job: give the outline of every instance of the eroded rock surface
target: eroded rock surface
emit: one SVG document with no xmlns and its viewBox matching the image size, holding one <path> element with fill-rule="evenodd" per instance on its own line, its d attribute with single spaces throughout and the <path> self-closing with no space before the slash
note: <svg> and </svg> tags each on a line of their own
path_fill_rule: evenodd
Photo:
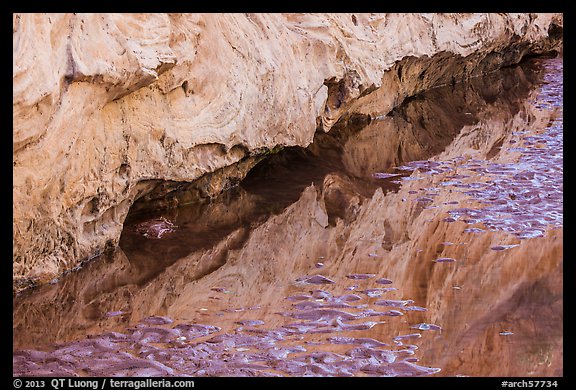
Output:
<svg viewBox="0 0 576 390">
<path fill-rule="evenodd" d="M 331 133 L 318 133 L 312 147 L 287 149 L 265 160 L 250 172 L 241 185 L 210 201 L 128 218 L 118 250 L 62 277 L 59 282 L 24 291 L 13 300 L 13 375 L 118 376 L 368 376 L 563 376 L 563 199 L 563 112 L 562 59 L 532 60 L 465 83 L 430 90 L 396 108 L 394 113 L 355 128 L 335 126 Z M 132 228 L 156 218 L 172 221 L 179 228 L 159 239 L 147 239 Z M 374 142 L 383 134 L 389 143 Z M 435 141 L 418 144 L 417 139 Z"/>
<path fill-rule="evenodd" d="M 563 21 L 559 14 L 223 14 L 13 14 L 13 278 L 17 289 L 31 281 L 44 282 L 118 242 L 126 215 L 135 200 L 147 196 L 175 203 L 214 195 L 237 183 L 264 153 L 277 147 L 310 144 L 317 128 L 328 132 L 339 119 L 357 113 L 382 116 L 409 96 L 433 86 L 455 82 L 519 61 L 526 54 L 560 50 Z M 347 199 L 346 217 L 352 219 L 355 199 Z M 167 197 L 173 191 L 184 195 Z"/>
</svg>

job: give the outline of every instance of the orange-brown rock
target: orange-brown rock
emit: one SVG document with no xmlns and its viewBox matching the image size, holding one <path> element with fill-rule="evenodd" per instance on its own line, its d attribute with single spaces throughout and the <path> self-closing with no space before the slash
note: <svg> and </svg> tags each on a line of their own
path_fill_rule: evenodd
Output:
<svg viewBox="0 0 576 390">
<path fill-rule="evenodd" d="M 54 283 L 19 293 L 14 300 L 13 323 L 14 375 L 233 375 L 368 375 L 563 376 L 563 299 L 562 156 L 562 59 L 535 60 L 464 83 L 428 91 L 394 109 L 393 113 L 356 128 L 336 126 L 330 134 L 318 133 L 312 148 L 281 151 L 257 166 L 239 186 L 209 202 L 192 204 L 151 214 L 175 229 L 160 239 L 143 235 L 140 220 L 157 221 L 141 215 L 130 214 L 117 252 L 88 263 Z M 391 192 L 383 181 L 402 164 L 403 174 Z M 548 63 L 546 72 L 533 63 Z M 385 135 L 389 142 L 379 143 L 378 135 Z M 523 235 L 540 229 L 542 234 Z"/>
<path fill-rule="evenodd" d="M 341 118 L 355 112 L 373 115 L 385 114 L 407 96 L 440 84 L 458 81 L 520 60 L 524 54 L 559 50 L 563 23 L 561 14 L 63 14 L 13 14 L 13 276 L 16 286 L 27 280 L 46 281 L 110 246 L 117 245 L 126 215 L 135 200 L 154 191 L 160 195 L 203 177 L 201 196 L 211 196 L 244 176 L 260 154 L 277 146 L 309 145 L 318 126 L 326 132 Z M 166 191 L 157 189 L 164 183 L 172 183 Z M 225 168 L 227 173 L 209 176 Z"/>
</svg>

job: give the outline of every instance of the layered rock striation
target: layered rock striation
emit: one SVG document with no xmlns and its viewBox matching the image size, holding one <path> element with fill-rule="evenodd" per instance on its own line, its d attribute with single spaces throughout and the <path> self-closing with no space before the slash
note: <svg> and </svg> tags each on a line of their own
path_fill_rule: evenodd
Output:
<svg viewBox="0 0 576 390">
<path fill-rule="evenodd" d="M 95 14 L 13 14 L 13 277 L 15 290 L 35 282 L 45 282 L 118 243 L 126 215 L 137 199 L 141 207 L 166 207 L 215 195 L 238 182 L 264 155 L 281 147 L 310 144 L 317 130 L 327 132 L 338 122 L 356 114 L 375 116 L 384 115 L 408 97 L 438 85 L 453 83 L 520 61 L 523 56 L 561 50 L 563 22 L 562 14 Z"/>
</svg>

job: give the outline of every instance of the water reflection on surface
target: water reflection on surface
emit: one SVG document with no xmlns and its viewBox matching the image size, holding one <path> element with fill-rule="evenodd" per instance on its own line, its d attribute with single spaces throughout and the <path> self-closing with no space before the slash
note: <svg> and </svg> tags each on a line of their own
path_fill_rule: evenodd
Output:
<svg viewBox="0 0 576 390">
<path fill-rule="evenodd" d="M 562 59 L 540 59 L 474 79 L 466 84 L 438 88 L 410 99 L 391 113 L 369 121 L 362 117 L 318 135 L 309 149 L 289 148 L 269 157 L 252 170 L 242 184 L 210 202 L 128 217 L 118 251 L 90 262 L 54 283 L 21 293 L 14 298 L 13 325 L 14 375 L 276 376 L 389 376 L 462 375 L 533 376 L 562 375 L 562 257 L 562 195 L 563 191 L 562 144 Z M 161 216 L 175 227 L 158 238 L 144 236 L 141 225 Z"/>
</svg>

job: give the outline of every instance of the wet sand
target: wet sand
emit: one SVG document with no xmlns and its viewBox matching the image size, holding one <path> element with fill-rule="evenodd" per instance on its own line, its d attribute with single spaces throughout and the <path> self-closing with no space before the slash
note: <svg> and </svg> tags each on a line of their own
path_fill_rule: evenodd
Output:
<svg viewBox="0 0 576 390">
<path fill-rule="evenodd" d="M 89 262 L 48 285 L 25 291 L 13 297 L 13 374 L 25 376 L 549 376 L 563 376 L 563 181 L 562 58 L 527 60 L 522 66 L 507 68 L 462 85 L 440 87 L 413 98 L 388 114 L 336 126 L 329 134 L 318 134 L 310 148 L 285 149 L 259 164 L 239 186 L 208 202 L 128 217 L 118 250 Z M 141 230 L 142 222 L 163 217 L 172 227 L 157 238 Z"/>
</svg>

